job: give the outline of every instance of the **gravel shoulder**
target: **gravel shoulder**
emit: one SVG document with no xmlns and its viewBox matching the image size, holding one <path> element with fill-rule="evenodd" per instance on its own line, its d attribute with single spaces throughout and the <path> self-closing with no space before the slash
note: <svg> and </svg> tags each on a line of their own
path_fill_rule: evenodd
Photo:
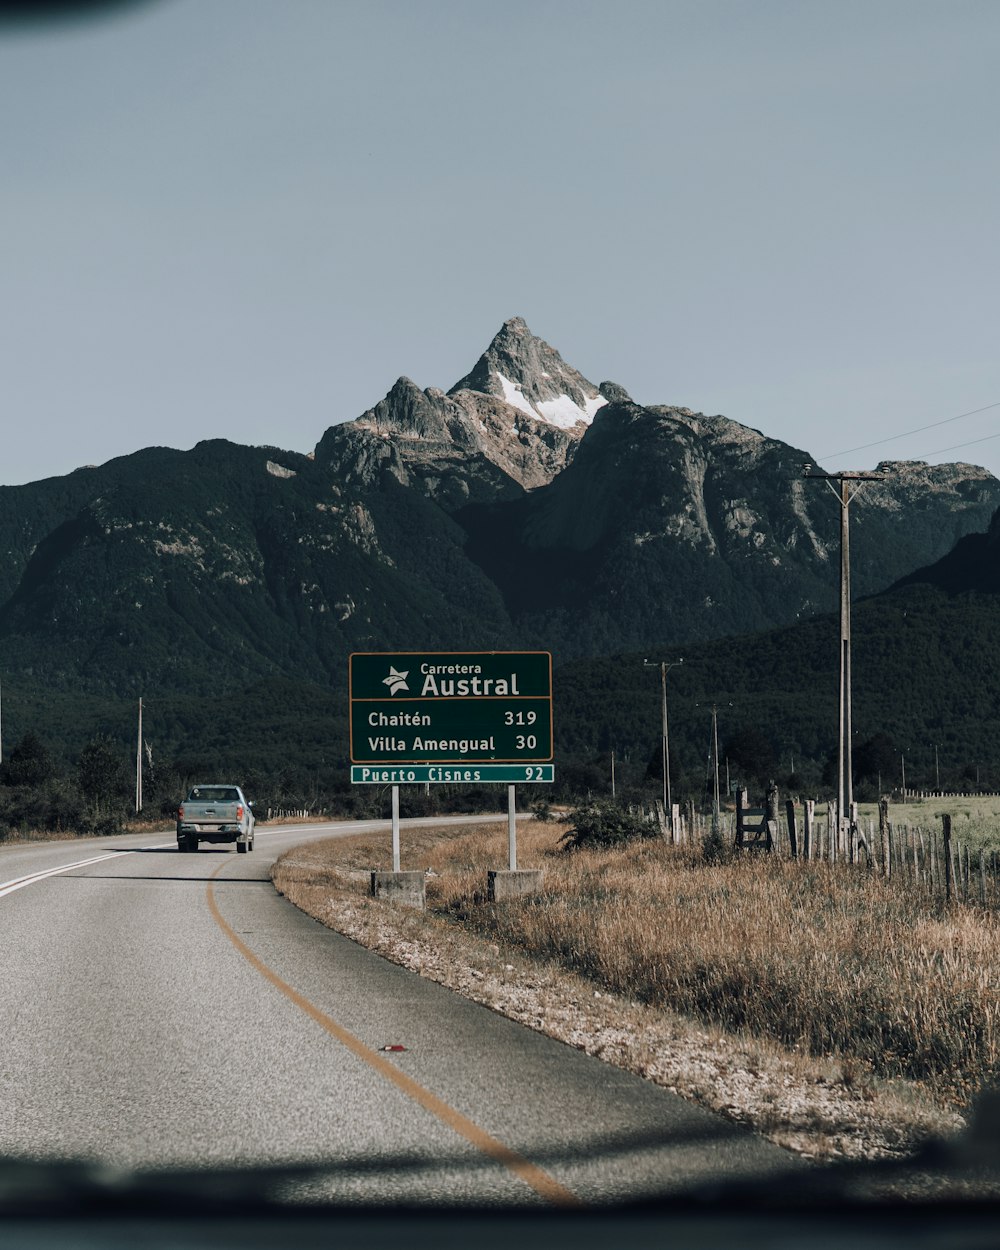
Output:
<svg viewBox="0 0 1000 1250">
<path fill-rule="evenodd" d="M 368 897 L 368 872 L 344 865 L 345 840 L 300 846 L 283 855 L 271 871 L 275 886 L 290 901 L 321 922 L 384 957 L 523 1024 L 638 1075 L 754 1129 L 777 1144 L 807 1158 L 828 1161 L 903 1159 L 931 1138 L 950 1137 L 965 1127 L 964 1117 L 935 1103 L 919 1085 L 902 1081 L 884 1082 L 858 1076 L 848 1063 L 799 1055 L 766 1040 L 736 1036 L 613 993 L 556 965 L 489 942 L 448 917 L 391 906 Z"/>
</svg>

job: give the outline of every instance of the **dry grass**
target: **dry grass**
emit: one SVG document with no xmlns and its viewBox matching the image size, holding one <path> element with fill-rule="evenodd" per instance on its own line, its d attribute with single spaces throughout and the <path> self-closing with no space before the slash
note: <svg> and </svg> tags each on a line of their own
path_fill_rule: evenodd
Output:
<svg viewBox="0 0 1000 1250">
<path fill-rule="evenodd" d="M 75 840 L 81 836 L 76 830 L 60 830 L 56 831 L 40 829 L 22 829 L 8 828 L 0 832 L 0 846 L 14 846 L 27 843 L 33 843 Z"/>
<path fill-rule="evenodd" d="M 658 842 L 619 850 L 559 855 L 540 845 L 547 872 L 545 897 L 527 905 L 468 909 L 467 920 L 496 940 L 517 944 L 649 1003 L 666 1005 L 722 1027 L 768 1037 L 812 1055 L 841 1055 L 858 1073 L 926 1081 L 935 1092 L 960 1105 L 997 1077 L 1000 1058 L 1000 975 L 996 962 L 1000 925 L 994 915 L 961 906 L 946 914 L 920 895 L 849 866 L 806 865 L 760 857 L 714 866 Z M 442 902 L 459 908 L 469 892 L 448 882 Z"/>
</svg>

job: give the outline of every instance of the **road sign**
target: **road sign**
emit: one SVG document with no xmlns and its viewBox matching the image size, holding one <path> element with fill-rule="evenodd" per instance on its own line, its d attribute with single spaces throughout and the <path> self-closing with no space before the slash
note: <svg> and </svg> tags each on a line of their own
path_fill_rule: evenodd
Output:
<svg viewBox="0 0 1000 1250">
<path fill-rule="evenodd" d="M 352 763 L 376 765 L 461 764 L 542 764 L 553 759 L 551 656 L 549 652 L 496 652 L 476 653 L 396 652 L 392 653 L 355 653 L 350 656 L 350 722 Z"/>
<path fill-rule="evenodd" d="M 351 780 L 353 784 L 390 785 L 437 783 L 479 784 L 500 783 L 506 784 L 549 783 L 554 782 L 554 764 L 517 765 L 509 764 L 481 764 L 475 765 L 426 764 L 422 765 L 352 765 Z"/>
</svg>

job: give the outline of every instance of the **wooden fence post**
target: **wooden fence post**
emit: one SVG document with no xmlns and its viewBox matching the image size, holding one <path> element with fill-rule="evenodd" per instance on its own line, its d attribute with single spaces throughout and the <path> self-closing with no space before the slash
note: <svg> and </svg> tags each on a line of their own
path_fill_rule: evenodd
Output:
<svg viewBox="0 0 1000 1250">
<path fill-rule="evenodd" d="M 938 866 L 937 843 L 937 831 L 933 829 L 929 831 L 929 853 L 930 859 L 929 866 L 929 870 L 932 894 L 935 894 L 938 887 Z"/>
<path fill-rule="evenodd" d="M 779 795 L 777 786 L 772 779 L 768 784 L 766 795 L 765 810 L 765 817 L 767 833 L 767 848 L 769 852 L 775 850 L 777 845 Z"/>
<path fill-rule="evenodd" d="M 669 833 L 665 809 L 661 799 L 656 799 L 653 805 L 653 821 L 658 827 L 660 831 L 661 837 L 667 838 Z"/>
<path fill-rule="evenodd" d="M 879 802 L 879 832 L 882 851 L 883 874 L 887 880 L 891 875 L 891 840 L 888 813 L 889 802 L 887 796 L 881 796 Z"/>
<path fill-rule="evenodd" d="M 814 857 L 813 838 L 815 800 L 807 799 L 804 804 L 803 857 L 808 860 Z"/>
<path fill-rule="evenodd" d="M 791 798 L 786 801 L 786 816 L 788 828 L 791 857 L 794 859 L 798 858 L 798 852 L 796 822 L 795 803 Z"/>
<path fill-rule="evenodd" d="M 952 893 L 952 881 L 953 869 L 951 848 L 952 822 L 951 814 L 942 814 L 943 834 L 943 851 L 944 859 L 946 904 L 950 904 Z"/>
</svg>

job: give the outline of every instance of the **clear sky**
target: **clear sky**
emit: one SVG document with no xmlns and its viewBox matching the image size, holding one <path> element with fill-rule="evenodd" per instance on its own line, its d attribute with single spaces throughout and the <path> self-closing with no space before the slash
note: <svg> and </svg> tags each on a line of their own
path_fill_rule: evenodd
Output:
<svg viewBox="0 0 1000 1250">
<path fill-rule="evenodd" d="M 329 424 L 360 415 L 406 373 L 422 386 L 449 387 L 472 366 L 504 319 L 517 314 L 592 381 L 619 381 L 641 403 L 670 403 L 726 415 L 804 448 L 830 468 L 870 467 L 880 458 L 962 459 L 1000 471 L 1000 408 L 846 457 L 833 454 L 1000 402 L 997 276 L 1000 247 L 1000 4 L 991 0 L 240 0 L 157 0 L 86 22 L 0 30 L 0 484 L 35 480 L 155 444 L 188 447 L 208 436 L 310 451 Z"/>
</svg>

